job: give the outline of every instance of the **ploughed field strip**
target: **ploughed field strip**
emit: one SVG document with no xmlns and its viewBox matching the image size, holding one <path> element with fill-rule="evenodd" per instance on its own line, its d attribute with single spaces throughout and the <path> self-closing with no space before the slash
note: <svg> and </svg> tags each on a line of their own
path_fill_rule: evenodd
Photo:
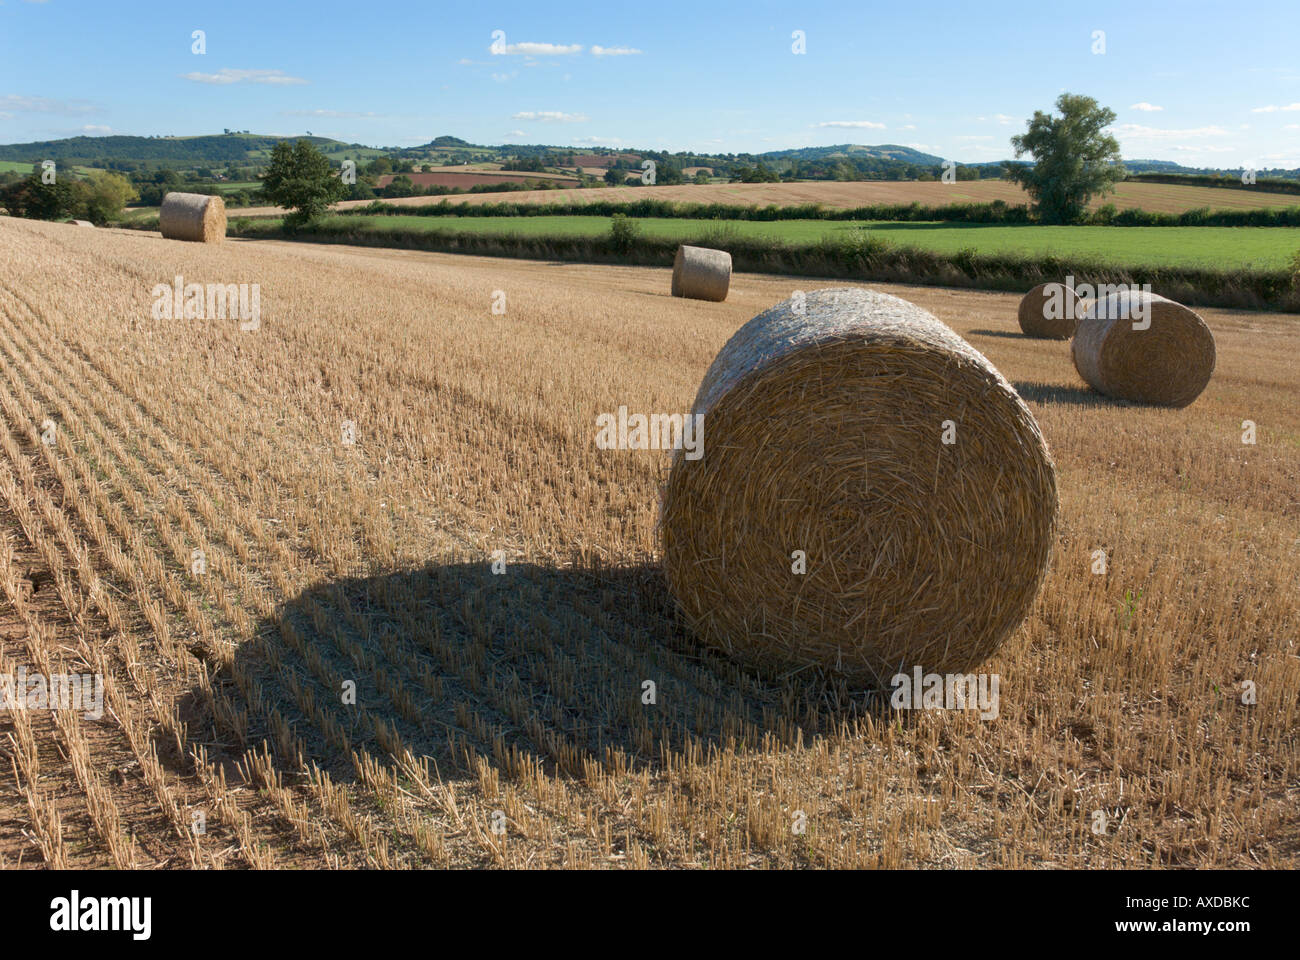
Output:
<svg viewBox="0 0 1300 960">
<path fill-rule="evenodd" d="M 1279 866 L 1295 864 L 1300 536 L 1300 399 L 1290 358 L 1300 337 L 1293 318 L 1204 309 L 1218 346 L 1217 371 L 1203 395 L 1183 411 L 1127 406 L 1092 393 L 1073 371 L 1068 343 L 1021 338 L 1014 295 L 875 285 L 931 311 L 990 359 L 1029 403 L 1058 466 L 1061 511 L 1048 579 L 1025 625 L 980 669 L 1001 678 L 998 718 L 960 711 L 898 713 L 813 676 L 768 681 L 694 645 L 667 597 L 655 524 L 671 451 L 599 449 L 596 417 L 619 410 L 685 413 L 716 351 L 745 321 L 800 289 L 843 285 L 736 274 L 723 304 L 669 297 L 668 270 L 547 264 L 395 251 L 269 243 L 179 244 L 151 235 L 0 219 L 0 514 L 0 673 L 100 673 L 105 707 L 99 720 L 72 711 L 0 713 L 0 856 L 5 864 L 165 867 L 676 866 Z M 184 283 L 259 284 L 260 324 L 242 331 L 240 318 L 154 319 L 155 286 Z M 1254 681 L 1257 703 L 1241 704 L 1241 681 Z M 1240 442 L 1245 419 L 1257 424 L 1257 444 Z"/>
</svg>

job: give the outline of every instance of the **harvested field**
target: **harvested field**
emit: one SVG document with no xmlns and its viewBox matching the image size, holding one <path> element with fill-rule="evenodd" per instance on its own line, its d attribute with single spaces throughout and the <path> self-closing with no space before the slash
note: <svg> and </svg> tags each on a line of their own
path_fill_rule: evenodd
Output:
<svg viewBox="0 0 1300 960">
<path fill-rule="evenodd" d="M 615 200 L 628 202 L 649 198 L 686 202 L 785 206 L 814 203 L 834 208 L 849 208 L 872 205 L 920 203 L 924 205 L 983 203 L 1001 200 L 1009 204 L 1025 204 L 1028 198 L 1018 185 L 999 179 L 944 184 L 940 182 L 806 182 L 767 184 L 724 184 L 585 189 L 580 196 L 590 202 Z M 1205 207 L 1216 209 L 1286 208 L 1300 205 L 1300 196 L 1208 187 L 1127 182 L 1118 185 L 1114 194 L 1093 204 L 1112 203 L 1120 210 L 1131 209 L 1175 213 Z M 510 202 L 547 204 L 556 200 L 548 190 L 509 193 Z M 442 197 L 407 197 L 388 202 L 410 206 L 439 201 Z M 500 202 L 501 196 L 447 197 L 451 202 Z M 243 210 L 241 215 L 268 216 L 279 212 L 277 208 L 263 207 Z M 335 209 L 363 205 L 368 201 L 343 201 Z"/>
<path fill-rule="evenodd" d="M 707 365 L 736 328 L 795 289 L 844 285 L 736 274 L 724 304 L 670 298 L 668 269 L 587 266 L 233 239 L 221 245 L 167 243 L 155 234 L 0 220 L 0 597 L 0 671 L 102 672 L 106 689 L 102 720 L 64 712 L 0 713 L 0 856 L 7 865 L 300 867 L 553 866 L 1295 867 L 1300 856 L 1300 647 L 1300 393 L 1293 361 L 1300 339 L 1295 317 L 1204 309 L 1219 350 L 1215 377 L 1190 409 L 1131 407 L 1094 394 L 1076 376 L 1065 344 L 1020 336 L 1016 295 L 875 285 L 928 309 L 988 356 L 1028 402 L 1057 463 L 1061 510 L 1051 570 L 1027 621 L 981 669 L 1002 678 L 997 719 L 959 710 L 894 713 L 804 676 L 765 682 L 694 646 L 675 618 L 657 558 L 656 508 L 670 453 L 596 447 L 596 415 L 617 410 L 687 412 Z M 261 284 L 261 327 L 241 332 L 238 320 L 153 320 L 151 288 L 179 274 L 188 282 Z M 1257 424 L 1257 444 L 1242 444 L 1242 420 Z M 1258 702 L 1242 704 L 1242 682 L 1252 681 Z M 643 704 L 644 680 L 656 682 L 656 703 Z"/>
<path fill-rule="evenodd" d="M 525 184 L 544 180 L 553 181 L 559 186 L 576 186 L 578 179 L 550 173 L 529 173 L 484 171 L 472 172 L 457 172 L 440 171 L 396 175 L 390 174 L 379 177 L 376 182 L 377 188 L 381 189 L 389 184 L 398 176 L 408 177 L 416 186 L 439 186 L 468 188 L 478 186 L 511 183 Z"/>
</svg>

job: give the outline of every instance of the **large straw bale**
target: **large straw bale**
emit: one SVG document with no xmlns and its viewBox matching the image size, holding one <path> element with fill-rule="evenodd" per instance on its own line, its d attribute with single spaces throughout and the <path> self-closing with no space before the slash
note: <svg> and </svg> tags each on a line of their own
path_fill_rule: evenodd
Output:
<svg viewBox="0 0 1300 960">
<path fill-rule="evenodd" d="M 821 668 L 869 686 L 883 686 L 895 672 L 964 670 L 983 662 L 1024 619 L 1046 574 L 1058 511 L 1054 464 L 1031 411 L 989 361 L 932 315 L 904 300 L 862 288 L 819 290 L 775 306 L 746 323 L 720 351 L 699 388 L 693 411 L 703 415 L 703 459 L 689 460 L 678 450 L 664 495 L 661 521 L 666 579 L 685 619 L 702 641 L 765 673 Z M 805 557 L 806 573 L 797 573 L 798 551 Z"/>
<path fill-rule="evenodd" d="M 188 193 L 170 192 L 164 198 L 160 209 L 159 222 L 161 232 L 164 238 L 210 243 L 219 242 L 225 238 L 227 221 L 224 203 L 222 197 Z"/>
<path fill-rule="evenodd" d="M 1073 363 L 1082 378 L 1098 392 L 1123 400 L 1184 408 L 1198 397 L 1212 377 L 1216 361 L 1216 347 L 1213 335 L 1201 316 L 1179 303 L 1149 292 L 1128 290 L 1101 298 L 1090 306 L 1079 323 L 1072 346 Z"/>
<path fill-rule="evenodd" d="M 1022 332 L 1027 336 L 1044 339 L 1067 340 L 1072 337 L 1078 320 L 1084 313 L 1084 302 L 1071 287 L 1061 283 L 1042 283 L 1025 294 L 1018 307 L 1018 319 Z"/>
<path fill-rule="evenodd" d="M 732 268 L 732 259 L 730 254 L 724 251 L 681 244 L 677 252 L 674 263 L 671 287 L 672 296 L 720 302 L 726 300 Z"/>
</svg>

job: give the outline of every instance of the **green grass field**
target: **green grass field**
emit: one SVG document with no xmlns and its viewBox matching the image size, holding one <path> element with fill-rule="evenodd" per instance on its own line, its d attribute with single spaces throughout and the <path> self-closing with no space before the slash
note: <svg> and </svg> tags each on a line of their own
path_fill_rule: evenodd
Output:
<svg viewBox="0 0 1300 960">
<path fill-rule="evenodd" d="M 739 238 L 770 238 L 800 245 L 862 229 L 891 242 L 951 254 L 969 248 L 984 254 L 1009 253 L 1079 257 L 1129 265 L 1284 268 L 1300 248 L 1300 228 L 1012 226 L 939 222 L 873 222 L 861 224 L 805 220 L 768 222 L 750 221 L 706 221 L 682 219 L 639 219 L 635 221 L 644 236 L 688 241 L 730 235 Z M 360 232 L 415 232 L 434 231 L 567 237 L 603 235 L 608 232 L 611 218 L 598 216 L 474 217 L 397 216 L 339 216 Z M 275 230 L 280 220 L 257 221 Z"/>
</svg>

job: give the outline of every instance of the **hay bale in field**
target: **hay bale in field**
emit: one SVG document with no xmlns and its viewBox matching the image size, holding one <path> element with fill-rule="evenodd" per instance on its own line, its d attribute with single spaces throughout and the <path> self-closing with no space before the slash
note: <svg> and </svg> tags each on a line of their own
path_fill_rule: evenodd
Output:
<svg viewBox="0 0 1300 960">
<path fill-rule="evenodd" d="M 73 225 L 81 227 L 88 227 L 93 228 L 94 224 L 90 221 L 75 219 L 70 219 L 64 222 L 69 225 Z"/>
<path fill-rule="evenodd" d="M 727 296 L 732 268 L 732 259 L 730 254 L 724 251 L 686 245 L 680 245 L 674 263 L 671 286 L 671 296 L 722 302 Z"/>
<path fill-rule="evenodd" d="M 227 221 L 224 203 L 222 197 L 188 193 L 172 192 L 165 195 L 160 209 L 159 224 L 163 238 L 202 242 L 219 242 L 225 238 Z"/>
<path fill-rule="evenodd" d="M 1057 515 L 1055 466 L 1031 411 L 989 361 L 932 315 L 904 300 L 867 289 L 820 290 L 775 306 L 746 323 L 722 348 L 700 385 L 693 412 L 703 415 L 703 458 L 689 461 L 678 449 L 664 496 L 661 523 L 666 579 L 686 620 L 704 642 L 766 672 L 822 668 L 868 685 L 884 685 L 895 672 L 964 670 L 985 660 L 1024 619 L 1046 573 Z"/>
<path fill-rule="evenodd" d="M 1216 347 L 1213 334 L 1199 315 L 1182 305 L 1158 295 L 1140 291 L 1127 291 L 1103 297 L 1092 304 L 1078 323 L 1071 354 L 1078 374 L 1094 389 L 1109 396 L 1144 403 L 1180 407 L 1188 406 L 1201 394 L 1213 374 L 1216 360 Z"/>
<path fill-rule="evenodd" d="M 1073 336 L 1077 322 L 1084 312 L 1084 302 L 1072 287 L 1062 283 L 1053 282 L 1038 285 L 1025 294 L 1018 307 L 1018 319 L 1022 332 L 1029 337 L 1048 339 L 1067 340 Z"/>
</svg>

